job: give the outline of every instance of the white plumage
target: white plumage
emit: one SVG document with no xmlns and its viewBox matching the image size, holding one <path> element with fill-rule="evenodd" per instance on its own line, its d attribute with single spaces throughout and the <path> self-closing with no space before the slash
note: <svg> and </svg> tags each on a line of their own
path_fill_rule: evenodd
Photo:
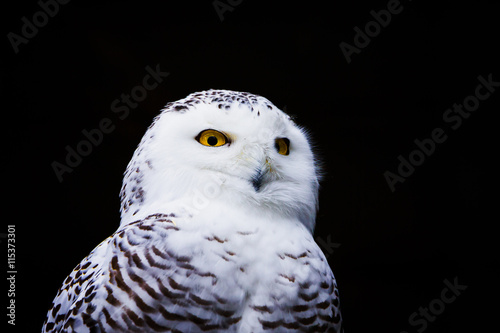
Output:
<svg viewBox="0 0 500 333">
<path fill-rule="evenodd" d="M 167 105 L 147 131 L 127 168 L 121 193 L 121 224 L 117 231 L 92 251 L 75 269 L 65 281 L 55 299 L 43 328 L 45 332 L 341 332 L 341 319 L 336 281 L 323 254 L 313 239 L 318 193 L 318 179 L 315 160 L 305 133 L 285 114 L 265 98 L 251 94 L 222 90 L 210 90 L 192 94 L 181 100 Z"/>
</svg>

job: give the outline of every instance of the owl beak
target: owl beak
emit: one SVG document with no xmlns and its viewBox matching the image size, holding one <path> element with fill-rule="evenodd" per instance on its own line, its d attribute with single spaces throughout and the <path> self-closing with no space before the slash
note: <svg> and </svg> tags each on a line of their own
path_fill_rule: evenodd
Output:
<svg viewBox="0 0 500 333">
<path fill-rule="evenodd" d="M 272 167 L 268 157 L 266 158 L 265 162 L 258 168 L 256 172 L 253 176 L 251 180 L 251 182 L 256 192 L 259 192 L 264 182 L 266 174 L 272 170 Z"/>
<path fill-rule="evenodd" d="M 259 192 L 262 185 L 264 173 L 262 170 L 262 168 L 259 168 L 254 176 L 252 177 L 251 182 L 256 192 Z"/>
</svg>

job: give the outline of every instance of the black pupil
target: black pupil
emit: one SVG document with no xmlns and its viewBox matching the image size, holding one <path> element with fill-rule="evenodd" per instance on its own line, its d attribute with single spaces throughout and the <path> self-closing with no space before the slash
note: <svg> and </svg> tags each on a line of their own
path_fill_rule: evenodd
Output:
<svg viewBox="0 0 500 333">
<path fill-rule="evenodd" d="M 210 146 L 214 146 L 218 143 L 218 139 L 214 136 L 210 136 L 207 140 L 207 142 Z"/>
<path fill-rule="evenodd" d="M 277 140 L 275 142 L 275 147 L 278 152 L 280 151 L 280 146 Z"/>
</svg>

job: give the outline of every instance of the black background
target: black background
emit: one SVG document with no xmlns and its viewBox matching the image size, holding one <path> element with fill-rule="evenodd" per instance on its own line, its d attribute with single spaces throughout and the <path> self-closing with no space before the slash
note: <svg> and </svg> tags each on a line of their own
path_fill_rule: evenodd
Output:
<svg viewBox="0 0 500 333">
<path fill-rule="evenodd" d="M 119 225 L 119 193 L 123 171 L 148 125 L 164 104 L 184 97 L 191 92 L 213 88 L 247 91 L 265 96 L 310 130 L 324 168 L 316 236 L 340 245 L 330 253 L 323 247 L 338 281 L 346 332 L 418 332 L 407 320 L 411 314 L 440 296 L 446 278 L 469 287 L 428 326 L 425 332 L 482 332 L 497 329 L 499 263 L 496 232 L 499 216 L 490 208 L 496 208 L 497 148 L 499 88 L 455 131 L 441 119 L 445 110 L 474 93 L 480 75 L 500 81 L 498 41 L 499 13 L 491 1 L 402 1 L 403 10 L 347 64 L 339 45 L 342 41 L 353 44 L 355 26 L 362 28 L 372 19 L 369 11 L 385 9 L 388 1 L 275 2 L 244 0 L 220 19 L 211 1 L 102 1 L 94 3 L 74 0 L 60 7 L 58 13 L 15 54 L 6 36 L 8 32 L 21 33 L 23 15 L 30 19 L 41 7 L 33 0 L 3 8 L 4 50 L 2 89 L 5 110 L 3 158 L 4 174 L 3 191 L 10 201 L 3 208 L 6 224 L 16 224 L 16 331 L 38 332 L 58 288 L 72 268 Z M 449 137 L 392 193 L 384 178 L 384 171 L 397 172 L 399 154 L 407 157 L 416 147 L 413 140 L 428 138 L 435 127 L 442 127 Z M 54 161 L 64 162 L 67 144 L 74 148 L 84 137 L 81 131 L 96 128 L 103 117 L 111 119 L 116 128 L 59 183 L 50 163 Z M 111 102 L 141 83 L 147 66 L 156 67 L 171 74 L 121 121 L 110 109 Z"/>
</svg>

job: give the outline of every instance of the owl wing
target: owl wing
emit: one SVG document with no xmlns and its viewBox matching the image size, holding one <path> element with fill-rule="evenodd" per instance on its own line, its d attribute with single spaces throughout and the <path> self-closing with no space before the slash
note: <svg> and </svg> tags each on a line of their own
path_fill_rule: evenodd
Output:
<svg viewBox="0 0 500 333">
<path fill-rule="evenodd" d="M 154 214 L 142 220 L 131 223 L 120 229 L 94 249 L 70 274 L 58 292 L 43 328 L 43 332 L 155 332 L 159 331 L 182 332 L 221 332 L 225 331 L 242 332 L 262 331 L 279 332 L 341 332 L 341 322 L 336 282 L 324 256 L 312 239 L 304 251 L 277 252 L 275 267 L 262 267 L 262 274 L 271 274 L 273 279 L 249 292 L 240 286 L 237 276 L 228 278 L 227 273 L 215 274 L 215 268 L 208 264 L 201 264 L 188 255 L 180 255 L 169 243 L 178 235 L 179 229 L 171 219 L 172 215 Z M 221 247 L 226 244 L 224 239 L 216 237 L 203 238 L 207 244 Z M 218 265 L 219 271 L 223 265 L 232 266 L 233 262 L 228 258 L 221 258 Z M 236 257 L 235 253 L 226 251 L 226 255 Z M 236 262 L 236 271 L 243 273 Z M 234 280 L 234 284 L 228 286 L 228 280 Z M 218 252 L 213 246 L 210 250 Z"/>
<path fill-rule="evenodd" d="M 51 309 L 48 311 L 46 320 L 43 326 L 42 332 L 63 332 L 67 331 L 70 322 L 70 317 L 84 304 L 91 304 L 97 293 L 96 286 L 99 279 L 102 273 L 102 267 L 101 263 L 105 260 L 105 254 L 111 238 L 110 237 L 97 246 L 93 251 L 76 266 L 69 276 L 65 279 L 54 300 Z"/>
<path fill-rule="evenodd" d="M 261 298 L 249 305 L 254 312 L 254 321 L 261 325 L 251 325 L 255 331 L 280 332 L 330 332 L 339 333 L 343 332 L 337 284 L 332 272 L 321 250 L 314 245 L 302 253 L 278 253 L 279 258 L 284 262 L 276 273 L 274 286 L 268 291 L 269 297 Z"/>
<path fill-rule="evenodd" d="M 213 292 L 217 283 L 217 276 L 192 265 L 190 257 L 177 254 L 174 249 L 167 248 L 168 238 L 174 236 L 179 229 L 171 219 L 172 215 L 154 214 L 142 220 L 131 223 L 120 229 L 102 243 L 86 258 L 80 263 L 65 281 L 54 301 L 43 328 L 43 332 L 155 332 L 159 331 L 178 332 L 203 332 L 212 330 L 221 331 L 229 329 L 242 318 L 236 314 L 239 304 L 231 299 L 231 295 L 220 296 Z"/>
</svg>

